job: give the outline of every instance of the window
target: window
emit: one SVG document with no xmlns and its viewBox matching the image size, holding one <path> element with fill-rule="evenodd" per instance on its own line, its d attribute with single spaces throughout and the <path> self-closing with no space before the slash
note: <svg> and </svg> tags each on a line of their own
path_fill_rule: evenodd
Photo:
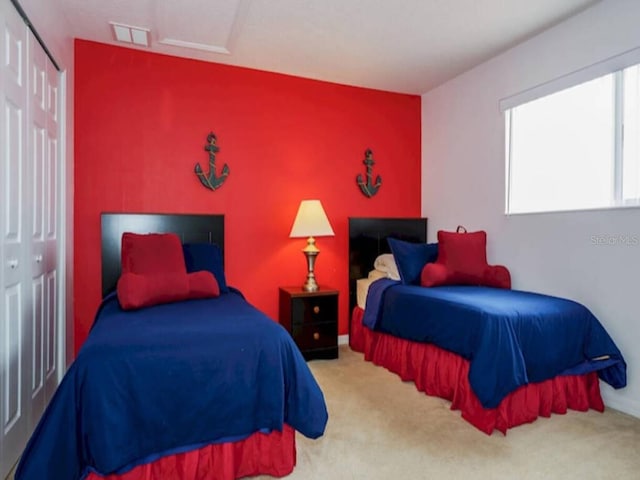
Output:
<svg viewBox="0 0 640 480">
<path fill-rule="evenodd" d="M 589 209 L 621 206 L 640 205 L 640 64 L 609 73 L 556 92 L 505 108 L 506 132 L 507 190 L 506 213 L 518 213 Z"/>
<path fill-rule="evenodd" d="M 624 115 L 623 119 L 624 133 L 622 144 L 622 203 L 627 204 L 640 204 L 640 65 L 624 69 L 623 83 L 624 87 L 623 94 L 624 101 L 623 105 Z"/>
</svg>

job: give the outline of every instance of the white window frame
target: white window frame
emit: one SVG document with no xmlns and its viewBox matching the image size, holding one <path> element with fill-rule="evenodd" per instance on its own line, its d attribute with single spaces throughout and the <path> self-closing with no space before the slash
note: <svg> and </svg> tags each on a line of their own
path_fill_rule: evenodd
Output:
<svg viewBox="0 0 640 480">
<path fill-rule="evenodd" d="M 523 104 L 581 84 L 605 75 L 614 73 L 615 95 L 614 143 L 615 147 L 613 179 L 614 183 L 613 187 L 614 196 L 612 205 L 594 208 L 572 209 L 572 211 L 611 209 L 634 207 L 640 206 L 640 200 L 634 199 L 625 201 L 622 197 L 623 169 L 622 148 L 624 135 L 623 114 L 623 69 L 640 64 L 640 48 L 635 48 L 597 63 L 536 86 L 514 95 L 499 100 L 499 107 L 505 118 L 505 215 L 517 215 L 533 213 L 555 213 L 563 210 L 519 212 L 510 212 L 509 200 L 511 187 L 510 166 L 511 151 L 510 139 L 512 134 L 511 109 Z"/>
</svg>

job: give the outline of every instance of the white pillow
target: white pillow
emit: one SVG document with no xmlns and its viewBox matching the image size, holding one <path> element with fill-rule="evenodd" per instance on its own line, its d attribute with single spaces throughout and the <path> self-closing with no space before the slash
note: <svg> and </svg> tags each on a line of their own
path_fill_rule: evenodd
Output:
<svg viewBox="0 0 640 480">
<path fill-rule="evenodd" d="M 387 273 L 379 270 L 373 270 L 369 271 L 368 278 L 370 280 L 376 280 L 382 278 L 388 278 Z"/>
<path fill-rule="evenodd" d="M 396 263 L 392 254 L 382 254 L 377 257 L 374 262 L 374 269 L 386 273 L 387 278 L 395 280 L 400 280 L 400 275 Z"/>
</svg>

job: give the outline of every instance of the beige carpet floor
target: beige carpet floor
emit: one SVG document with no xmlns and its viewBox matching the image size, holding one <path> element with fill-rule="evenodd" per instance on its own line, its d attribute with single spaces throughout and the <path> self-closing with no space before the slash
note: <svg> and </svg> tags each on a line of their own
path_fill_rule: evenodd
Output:
<svg viewBox="0 0 640 480">
<path fill-rule="evenodd" d="M 329 412 L 329 422 L 324 436 L 316 441 L 297 435 L 297 468 L 287 479 L 336 479 L 398 480 L 403 479 L 523 479 L 640 480 L 640 419 L 609 409 L 604 412 L 576 412 L 539 419 L 533 423 L 517 427 L 504 436 L 497 431 L 489 437 L 462 419 L 458 411 L 451 411 L 449 402 L 417 392 L 413 383 L 403 382 L 394 374 L 363 360 L 363 355 L 342 346 L 339 360 L 315 361 L 308 363 L 325 394 Z"/>
<path fill-rule="evenodd" d="M 324 436 L 315 441 L 297 434 L 297 467 L 287 480 L 351 480 L 478 479 L 505 480 L 520 479 L 640 480 L 640 420 L 609 408 L 604 412 L 570 412 L 565 415 L 557 415 L 509 430 L 506 436 L 498 433 L 488 436 L 463 420 L 458 412 L 449 410 L 449 402 L 418 392 L 412 382 L 403 382 L 394 374 L 363 360 L 363 355 L 342 346 L 339 360 L 313 361 L 309 364 L 325 395 L 329 412 L 329 422 Z M 256 478 L 268 480 L 273 477 L 261 476 Z"/>
</svg>

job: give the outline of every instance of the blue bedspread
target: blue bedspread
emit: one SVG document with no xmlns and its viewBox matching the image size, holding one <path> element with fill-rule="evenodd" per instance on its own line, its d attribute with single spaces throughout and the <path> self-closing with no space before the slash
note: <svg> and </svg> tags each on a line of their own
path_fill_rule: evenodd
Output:
<svg viewBox="0 0 640 480">
<path fill-rule="evenodd" d="M 409 340 L 420 342 L 428 342 L 460 355 L 470 361 L 469 382 L 484 408 L 495 408 L 506 395 L 523 385 L 549 379 L 559 374 L 582 373 L 598 370 L 599 377 L 615 388 L 626 386 L 626 364 L 618 348 L 598 320 L 585 306 L 570 300 L 528 292 L 471 286 L 451 286 L 430 288 L 402 285 L 398 282 L 384 279 L 372 283 L 369 290 L 363 322 L 367 327 Z M 593 360 L 603 356 L 608 356 L 602 360 Z"/>
<path fill-rule="evenodd" d="M 232 292 L 213 299 L 186 301 L 127 312 L 121 310 L 115 297 L 105 299 L 87 340 L 62 381 L 26 448 L 16 474 L 16 480 L 79 479 L 92 470 L 104 475 L 118 471 L 152 455 L 189 450 L 205 444 L 239 440 L 257 431 L 281 430 L 285 422 L 309 438 L 316 438 L 323 434 L 328 417 L 323 395 L 303 358 L 286 330 L 246 302 L 241 295 Z"/>
</svg>

